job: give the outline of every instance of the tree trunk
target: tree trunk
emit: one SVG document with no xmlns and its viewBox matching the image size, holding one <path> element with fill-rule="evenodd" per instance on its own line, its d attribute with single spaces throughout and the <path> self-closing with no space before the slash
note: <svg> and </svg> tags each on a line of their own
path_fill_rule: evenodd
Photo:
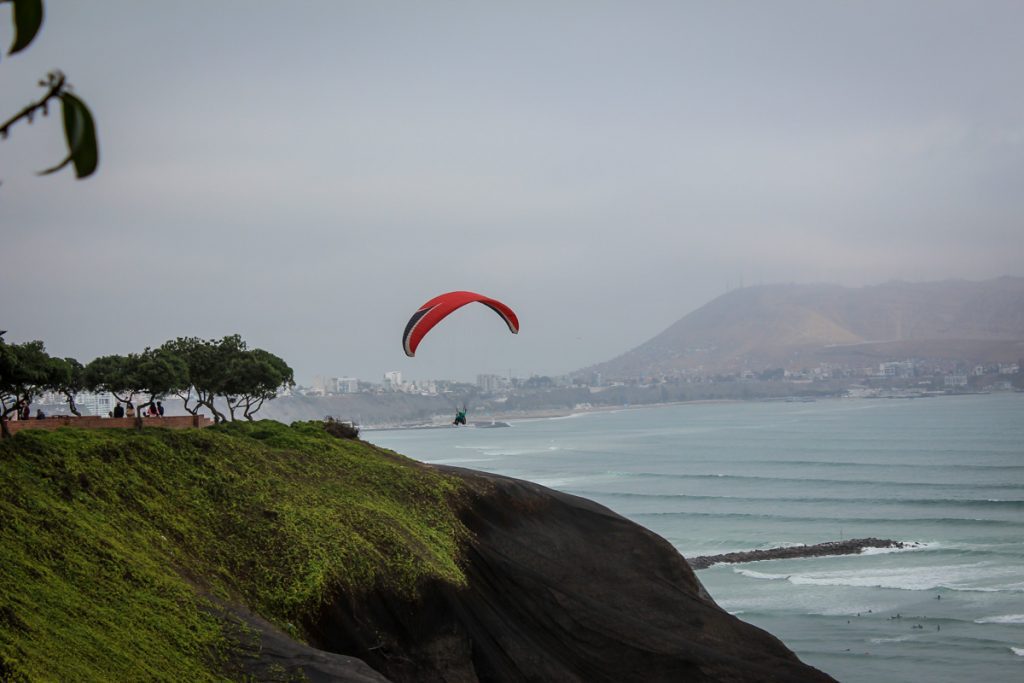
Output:
<svg viewBox="0 0 1024 683">
<path fill-rule="evenodd" d="M 176 396 L 182 400 L 184 409 L 192 415 L 194 416 L 198 415 L 198 412 L 201 405 L 199 398 L 195 398 L 197 402 L 194 408 L 190 406 L 189 402 L 192 398 L 192 389 L 190 385 L 187 391 L 181 392 L 182 391 L 173 392 Z"/>
<path fill-rule="evenodd" d="M 224 415 L 215 408 L 214 405 L 215 398 L 212 398 L 207 401 L 200 401 L 200 405 L 204 406 L 210 410 L 215 424 L 219 424 L 227 421 Z M 197 409 L 197 415 L 198 413 L 198 407 Z"/>
<path fill-rule="evenodd" d="M 237 408 L 237 403 L 232 403 L 232 397 L 228 396 L 225 396 L 226 403 L 228 407 L 228 411 L 230 416 L 231 421 L 235 421 L 236 419 L 235 413 Z"/>
<path fill-rule="evenodd" d="M 77 408 L 75 402 L 75 398 L 74 394 L 69 393 L 65 392 L 66 399 L 70 410 L 76 417 L 81 417 L 81 414 Z"/>
</svg>

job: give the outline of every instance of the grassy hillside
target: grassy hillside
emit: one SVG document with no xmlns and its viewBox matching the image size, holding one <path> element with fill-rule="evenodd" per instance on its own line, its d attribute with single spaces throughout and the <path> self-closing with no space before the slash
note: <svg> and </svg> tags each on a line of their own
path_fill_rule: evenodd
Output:
<svg viewBox="0 0 1024 683">
<path fill-rule="evenodd" d="M 212 606 L 219 602 L 242 602 L 301 639 L 303 624 L 337 591 L 357 593 L 382 584 L 411 595 L 422 580 L 435 577 L 458 584 L 465 580 L 458 565 L 458 549 L 464 533 L 450 504 L 459 484 L 407 459 L 360 442 L 334 438 L 317 422 L 288 426 L 268 421 L 195 430 L 95 430 L 25 431 L 0 442 L 0 680 L 216 680 L 233 646 Z"/>
</svg>

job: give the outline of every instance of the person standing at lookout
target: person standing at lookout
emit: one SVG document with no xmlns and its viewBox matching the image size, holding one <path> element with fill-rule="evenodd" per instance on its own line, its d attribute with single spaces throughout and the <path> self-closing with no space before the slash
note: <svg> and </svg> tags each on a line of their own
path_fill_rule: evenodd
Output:
<svg viewBox="0 0 1024 683">
<path fill-rule="evenodd" d="M 132 403 L 130 401 L 126 403 L 125 416 L 129 418 L 135 418 L 135 409 Z"/>
</svg>

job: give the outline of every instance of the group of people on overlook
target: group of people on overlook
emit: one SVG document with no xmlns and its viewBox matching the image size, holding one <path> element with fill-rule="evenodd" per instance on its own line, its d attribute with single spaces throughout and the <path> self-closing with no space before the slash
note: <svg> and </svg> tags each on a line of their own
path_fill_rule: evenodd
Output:
<svg viewBox="0 0 1024 683">
<path fill-rule="evenodd" d="M 143 417 L 160 417 L 164 415 L 164 407 L 161 401 L 156 401 L 140 407 L 138 411 L 138 416 Z M 125 417 L 132 418 L 136 417 L 136 409 L 132 403 L 128 400 L 123 407 L 119 401 L 109 416 L 116 418 L 121 418 Z"/>
<path fill-rule="evenodd" d="M 21 420 L 27 420 L 31 419 L 30 404 L 25 400 L 23 399 L 18 402 L 17 408 L 10 419 L 14 421 Z M 36 415 L 36 419 L 45 419 L 45 415 L 41 409 L 38 409 Z"/>
<path fill-rule="evenodd" d="M 137 415 L 141 417 L 163 417 L 165 410 L 161 401 L 151 402 L 140 407 L 137 413 L 134 404 L 129 401 L 122 405 L 119 401 L 113 410 L 108 413 L 108 417 L 119 418 L 133 418 Z M 28 420 L 32 417 L 29 403 L 24 399 L 18 402 L 17 408 L 8 419 L 13 421 Z M 46 415 L 41 409 L 37 409 L 35 419 L 45 419 Z"/>
</svg>

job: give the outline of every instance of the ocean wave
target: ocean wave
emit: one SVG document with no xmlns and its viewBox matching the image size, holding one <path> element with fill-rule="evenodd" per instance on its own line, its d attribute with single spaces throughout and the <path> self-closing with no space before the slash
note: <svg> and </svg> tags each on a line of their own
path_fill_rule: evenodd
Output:
<svg viewBox="0 0 1024 683">
<path fill-rule="evenodd" d="M 1015 655 L 1024 657 L 1024 648 L 1012 647 L 1011 645 L 1010 649 Z"/>
<path fill-rule="evenodd" d="M 497 459 L 502 457 L 528 455 L 534 455 L 548 452 L 553 449 L 557 451 L 557 447 L 517 448 L 496 448 L 493 446 L 457 446 L 457 448 L 479 451 L 483 455 L 490 457 L 492 459 Z"/>
<path fill-rule="evenodd" d="M 784 522 L 806 522 L 810 520 L 818 522 L 834 522 L 837 526 L 852 521 L 850 516 L 820 516 L 781 515 L 770 513 L 743 513 L 733 512 L 725 513 L 682 511 L 631 512 L 628 516 L 634 519 L 696 518 L 769 520 Z M 950 517 L 905 517 L 893 518 L 881 516 L 859 516 L 854 520 L 859 523 L 898 523 L 902 525 L 921 524 L 952 524 L 976 526 L 981 525 L 992 527 L 1021 527 L 1024 522 L 1009 520 L 997 520 L 982 518 Z"/>
<path fill-rule="evenodd" d="M 750 578 L 762 580 L 786 580 L 790 578 L 791 574 L 773 574 L 755 571 L 747 569 L 740 569 L 738 568 L 733 570 L 737 574 Z"/>
<path fill-rule="evenodd" d="M 452 465 L 473 463 L 490 462 L 494 461 L 498 458 L 488 457 L 477 457 L 457 458 L 444 457 L 440 458 L 423 460 L 423 462 L 431 464 Z"/>
<path fill-rule="evenodd" d="M 880 481 L 876 479 L 845 479 L 823 478 L 775 477 L 767 476 L 729 474 L 727 473 L 703 473 L 697 474 L 662 472 L 636 472 L 608 470 L 602 473 L 609 477 L 670 479 L 679 480 L 704 480 L 708 479 L 780 483 L 846 485 L 868 485 L 874 487 L 896 487 L 901 489 L 916 488 L 951 488 L 950 483 L 940 482 L 896 481 Z M 969 484 L 972 489 L 1024 490 L 1024 484 L 1002 482 L 990 484 L 976 483 Z"/>
<path fill-rule="evenodd" d="M 1013 472 L 1024 471 L 1024 465 L 1010 464 L 989 465 L 970 463 L 938 463 L 916 464 L 881 462 L 842 461 L 812 460 L 777 459 L 751 459 L 739 461 L 743 464 L 755 465 L 815 467 L 829 468 L 834 467 L 855 467 L 868 468 L 872 470 L 881 469 L 905 469 L 921 471 L 933 471 L 937 469 L 972 470 L 988 472 L 1002 470 Z M 690 460 L 690 464 L 717 464 L 718 460 Z"/>
<path fill-rule="evenodd" d="M 910 634 L 886 638 L 884 637 L 872 638 L 868 641 L 873 644 L 878 644 L 899 642 L 903 642 L 909 640 L 914 639 L 914 636 Z"/>
<path fill-rule="evenodd" d="M 1024 584 L 1017 582 L 991 586 L 993 581 L 1020 576 L 1017 568 L 1000 567 L 985 563 L 971 563 L 971 564 L 883 569 L 847 570 L 795 573 L 786 574 L 758 572 L 750 569 L 734 568 L 734 572 L 747 578 L 774 581 L 784 580 L 798 586 L 877 588 L 917 591 L 945 590 L 971 592 L 996 592 L 1011 593 L 1024 592 Z"/>
<path fill-rule="evenodd" d="M 863 548 L 859 554 L 864 556 L 879 555 L 908 552 L 916 552 L 924 550 L 935 550 L 938 544 L 919 543 L 912 541 L 904 541 L 904 547 L 874 548 L 871 547 Z"/>
<path fill-rule="evenodd" d="M 826 504 L 846 503 L 862 505 L 903 507 L 907 505 L 962 507 L 976 506 L 994 508 L 1024 509 L 1024 500 L 1012 500 L 988 498 L 981 499 L 933 498 L 856 498 L 778 496 L 739 496 L 673 493 L 650 493 L 630 491 L 605 491 L 581 490 L 576 494 L 586 497 L 599 497 L 629 499 L 660 500 L 728 501 L 762 503 Z"/>
<path fill-rule="evenodd" d="M 974 620 L 974 623 L 979 624 L 1024 624 L 1024 614 L 1011 614 L 1007 615 L 1002 615 L 979 618 Z"/>
</svg>

